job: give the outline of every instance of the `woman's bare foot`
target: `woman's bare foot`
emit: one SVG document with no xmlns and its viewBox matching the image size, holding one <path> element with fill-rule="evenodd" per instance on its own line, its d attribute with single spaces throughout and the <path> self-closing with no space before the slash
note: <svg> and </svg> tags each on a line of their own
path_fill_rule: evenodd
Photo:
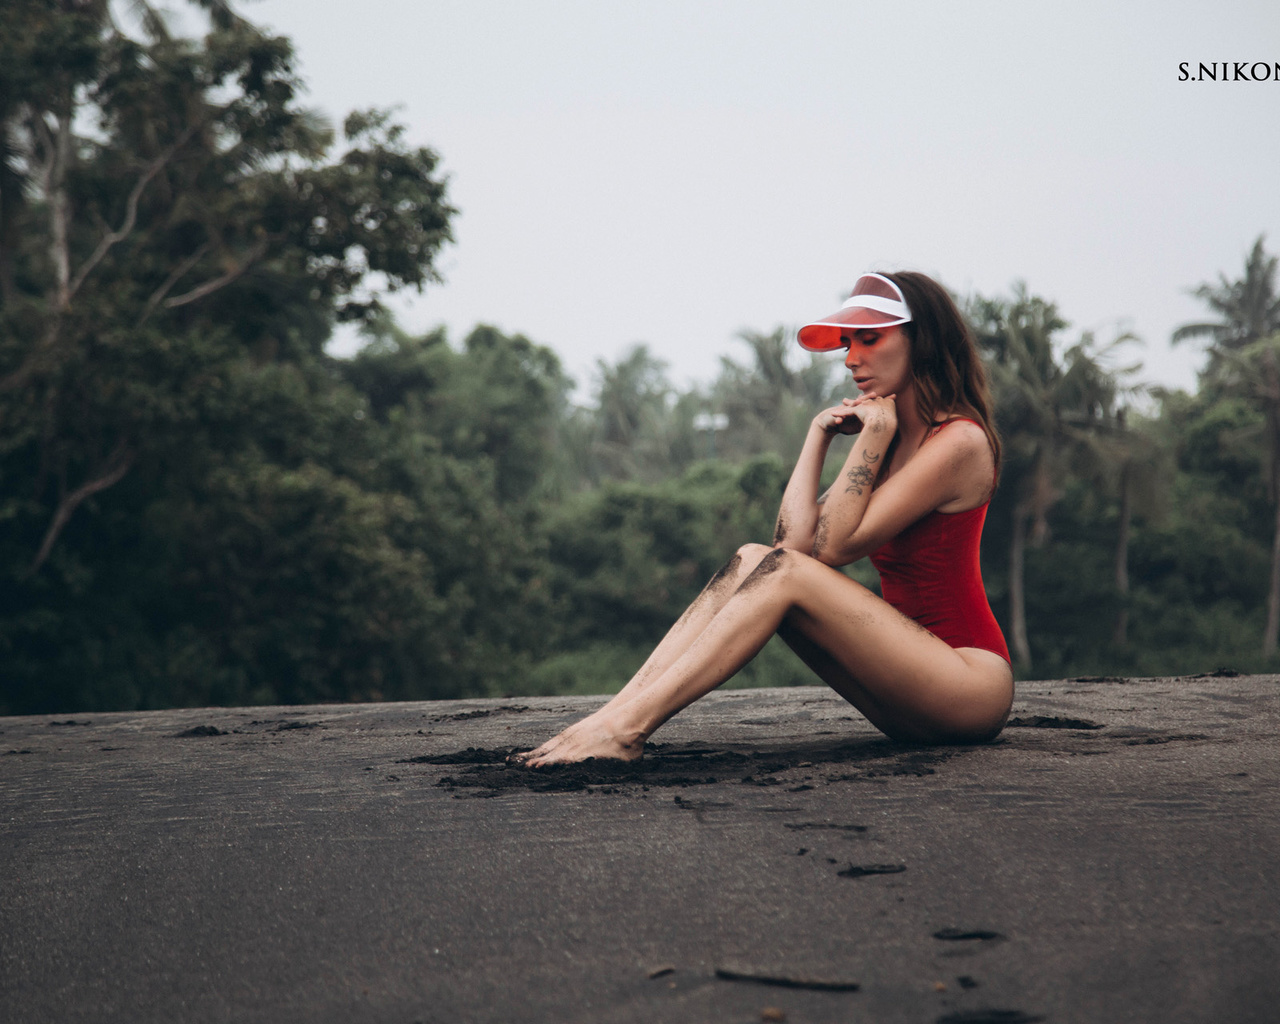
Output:
<svg viewBox="0 0 1280 1024">
<path fill-rule="evenodd" d="M 508 757 L 508 763 L 525 766 L 534 759 L 542 757 L 570 738 L 577 731 L 599 712 L 578 721 L 567 727 L 558 734 L 535 748 L 525 751 L 513 753 Z"/>
<path fill-rule="evenodd" d="M 514 762 L 530 767 L 540 767 L 552 764 L 577 762 L 592 758 L 631 761 L 642 756 L 646 736 L 637 730 L 623 727 L 602 710 L 570 726 L 559 734 L 533 750 L 513 758 Z"/>
</svg>

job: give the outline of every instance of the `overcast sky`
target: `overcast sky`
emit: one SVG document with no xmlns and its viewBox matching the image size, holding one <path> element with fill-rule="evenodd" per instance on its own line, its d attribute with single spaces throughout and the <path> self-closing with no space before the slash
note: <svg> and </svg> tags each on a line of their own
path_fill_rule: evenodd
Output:
<svg viewBox="0 0 1280 1024">
<path fill-rule="evenodd" d="M 1068 2 L 913 0 L 871 4 L 854 0 L 629 0 L 363 0 L 359 3 L 259 0 L 240 4 L 243 14 L 294 39 L 311 104 L 339 120 L 350 108 L 397 106 L 413 142 L 434 147 L 449 178 L 456 242 L 441 255 L 444 283 L 394 305 L 406 327 L 419 332 L 443 322 L 456 342 L 478 321 L 523 334 L 556 350 L 588 396 L 596 360 L 615 361 L 635 341 L 668 360 L 676 384 L 713 378 L 720 354 L 747 358 L 736 332 L 796 326 L 837 306 L 859 273 L 869 269 L 922 269 L 959 293 L 1007 294 L 1015 279 L 1058 304 L 1073 330 L 1092 329 L 1104 339 L 1125 328 L 1141 335 L 1148 380 L 1192 387 L 1199 349 L 1167 344 L 1172 328 L 1203 313 L 1186 289 L 1223 271 L 1234 278 L 1259 233 L 1280 252 L 1280 81 L 1179 81 L 1179 62 L 1280 62 L 1280 5 L 1273 0 L 1072 0 Z"/>
</svg>

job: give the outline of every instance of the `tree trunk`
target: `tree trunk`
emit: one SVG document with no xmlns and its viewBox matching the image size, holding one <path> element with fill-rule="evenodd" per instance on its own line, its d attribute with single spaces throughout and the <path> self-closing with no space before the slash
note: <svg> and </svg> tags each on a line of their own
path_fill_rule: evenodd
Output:
<svg viewBox="0 0 1280 1024">
<path fill-rule="evenodd" d="M 1024 576 L 1024 558 L 1026 545 L 1027 515 L 1025 510 L 1019 508 L 1014 510 L 1012 535 L 1010 549 L 1009 586 L 1009 611 L 1010 629 L 1014 660 L 1020 669 L 1029 670 L 1031 666 L 1031 654 L 1027 637 L 1025 615 Z"/>
<path fill-rule="evenodd" d="M 1262 649 L 1264 657 L 1271 657 L 1276 653 L 1278 635 L 1280 631 L 1280 375 L 1273 352 L 1263 361 L 1265 390 L 1267 439 L 1270 462 L 1270 496 L 1275 506 L 1276 516 L 1274 525 L 1266 619 Z"/>
<path fill-rule="evenodd" d="M 42 171 L 41 185 L 48 208 L 50 224 L 49 257 L 54 269 L 56 285 L 56 310 L 62 312 L 70 299 L 70 247 L 69 242 L 70 200 L 66 190 L 66 178 L 72 150 L 71 115 L 56 115 L 52 131 L 40 115 L 35 115 L 39 125 L 45 129 L 45 161 Z"/>
<path fill-rule="evenodd" d="M 1035 547 L 1041 547 L 1048 541 L 1050 533 L 1047 517 L 1048 512 L 1056 502 L 1059 496 L 1054 482 L 1052 468 L 1055 461 L 1055 447 L 1050 440 L 1044 440 L 1037 455 L 1033 472 L 1032 491 L 1030 498 L 1032 525 L 1030 540 Z"/>
<path fill-rule="evenodd" d="M 16 296 L 16 286 L 13 254 L 17 246 L 16 222 L 21 200 L 19 178 L 6 170 L 8 166 L 0 166 L 0 307 L 12 304 Z M 5 138 L 0 137 L 0 160 L 9 161 L 11 157 Z M 8 132 L 9 126 L 0 120 L 0 132 Z"/>
<path fill-rule="evenodd" d="M 1130 585 L 1127 563 L 1131 518 L 1131 463 L 1127 458 L 1122 465 L 1119 483 L 1120 499 L 1120 508 L 1114 570 L 1115 586 L 1120 602 L 1112 641 L 1118 646 L 1124 646 L 1128 644 L 1127 632 L 1129 613 L 1128 605 Z"/>
<path fill-rule="evenodd" d="M 1267 602 L 1267 614 L 1263 640 L 1263 656 L 1270 657 L 1277 652 L 1277 640 L 1280 633 L 1280 501 L 1277 500 L 1271 559 L 1270 583 Z M 1273 464 L 1273 472 L 1278 468 Z"/>
</svg>

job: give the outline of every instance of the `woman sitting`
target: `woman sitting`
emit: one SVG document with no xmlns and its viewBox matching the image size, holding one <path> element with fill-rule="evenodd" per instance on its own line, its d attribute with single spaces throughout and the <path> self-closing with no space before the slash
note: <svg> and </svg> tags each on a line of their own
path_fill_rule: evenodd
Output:
<svg viewBox="0 0 1280 1024">
<path fill-rule="evenodd" d="M 981 742 L 998 736 L 1012 707 L 1013 681 L 1007 647 L 987 601 L 979 566 L 980 537 L 999 466 L 1000 444 L 991 420 L 987 382 L 971 331 L 945 289 L 921 273 L 864 274 L 839 312 L 801 328 L 799 343 L 814 351 L 841 349 L 859 395 L 816 414 L 783 497 L 772 546 L 747 544 L 715 575 L 623 689 L 602 708 L 516 760 L 533 767 L 594 758 L 640 758 L 647 738 L 674 714 L 724 682 L 756 655 L 775 632 L 828 684 L 892 739 L 918 743 Z M 836 434 L 857 435 L 836 483 L 819 497 L 820 477 L 830 442 Z M 869 555 L 881 576 L 883 599 L 836 569 Z"/>
</svg>

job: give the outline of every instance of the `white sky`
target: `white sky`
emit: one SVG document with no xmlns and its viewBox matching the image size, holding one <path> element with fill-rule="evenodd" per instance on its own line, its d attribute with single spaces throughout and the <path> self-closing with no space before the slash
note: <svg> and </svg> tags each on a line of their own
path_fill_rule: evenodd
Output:
<svg viewBox="0 0 1280 1024">
<path fill-rule="evenodd" d="M 456 242 L 439 261 L 446 283 L 394 304 L 405 327 L 418 332 L 444 322 L 455 342 L 480 321 L 555 348 L 586 392 L 597 358 L 613 361 L 638 340 L 668 361 L 675 384 L 712 379 L 722 354 L 746 358 L 737 331 L 798 325 L 835 307 L 862 270 L 923 269 L 960 293 L 1006 294 L 1017 278 L 1057 304 L 1075 331 L 1133 329 L 1146 341 L 1144 379 L 1191 388 L 1200 350 L 1167 345 L 1170 330 L 1204 312 L 1186 289 L 1223 272 L 1238 277 L 1253 239 L 1266 232 L 1269 252 L 1280 252 L 1280 81 L 1178 82 L 1179 62 L 1280 61 L 1280 5 L 1273 0 L 895 0 L 777 0 L 363 0 L 357 3 L 260 0 L 239 5 L 244 15 L 293 38 L 313 104 L 338 122 L 352 108 L 396 105 L 414 143 L 434 147 L 450 180 Z"/>
</svg>

